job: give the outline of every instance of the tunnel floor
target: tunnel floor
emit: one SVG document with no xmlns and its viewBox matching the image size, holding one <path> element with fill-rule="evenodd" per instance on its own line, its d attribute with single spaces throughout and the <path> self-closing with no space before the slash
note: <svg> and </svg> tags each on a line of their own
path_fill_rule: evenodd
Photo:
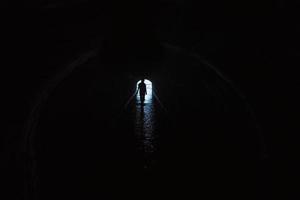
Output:
<svg viewBox="0 0 300 200">
<path fill-rule="evenodd" d="M 199 78 L 195 73 L 181 74 L 182 78 L 178 78 L 179 72 L 162 71 L 157 73 L 162 85 L 159 97 L 160 101 L 154 97 L 143 105 L 135 98 L 124 107 L 129 98 L 128 91 L 131 86 L 128 72 L 103 71 L 93 62 L 89 62 L 84 67 L 75 70 L 51 95 L 41 111 L 40 119 L 34 141 L 34 146 L 36 153 L 36 172 L 38 179 L 38 188 L 40 199 L 44 200 L 58 198 L 111 199 L 129 198 L 134 199 L 172 198 L 177 197 L 187 199 L 196 197 L 210 199 L 214 199 L 226 196 L 232 199 L 255 199 L 257 185 L 256 154 L 255 135 L 248 134 L 250 130 L 248 121 L 242 119 L 247 115 L 238 109 L 230 111 L 239 117 L 232 118 L 233 114 L 227 115 L 229 107 L 237 107 L 238 101 L 226 93 L 219 92 L 212 88 L 207 92 L 207 86 L 199 81 L 197 85 L 197 95 L 192 92 L 196 89 L 192 87 L 183 87 L 180 81 L 188 83 Z M 227 108 L 222 108 L 222 104 L 217 101 L 226 102 L 225 97 L 229 99 Z M 176 76 L 176 82 L 163 77 Z"/>
</svg>

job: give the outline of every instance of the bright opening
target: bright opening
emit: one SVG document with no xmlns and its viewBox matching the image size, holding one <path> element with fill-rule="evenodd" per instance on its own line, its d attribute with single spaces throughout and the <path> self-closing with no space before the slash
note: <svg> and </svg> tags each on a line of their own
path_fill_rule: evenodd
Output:
<svg viewBox="0 0 300 200">
<path fill-rule="evenodd" d="M 145 96 L 145 103 L 149 103 L 152 99 L 152 82 L 146 79 L 145 78 L 144 82 L 146 85 L 147 94 Z M 138 101 L 140 101 L 140 95 L 138 89 L 138 84 L 142 82 L 140 81 L 142 80 L 138 81 L 136 85 L 136 89 L 138 92 L 136 96 Z"/>
</svg>

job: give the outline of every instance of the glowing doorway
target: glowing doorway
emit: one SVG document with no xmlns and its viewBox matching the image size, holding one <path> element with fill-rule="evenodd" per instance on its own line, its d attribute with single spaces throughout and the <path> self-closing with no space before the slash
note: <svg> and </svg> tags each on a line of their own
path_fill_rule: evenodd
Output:
<svg viewBox="0 0 300 200">
<path fill-rule="evenodd" d="M 152 82 L 146 79 L 145 78 L 144 82 L 146 85 L 147 95 L 145 95 L 145 100 L 144 102 L 145 104 L 153 102 L 152 101 L 152 95 L 153 97 L 152 90 Z M 140 95 L 138 89 L 138 84 L 141 83 L 141 80 L 137 82 L 136 87 L 137 94 L 136 97 L 137 102 L 141 103 L 140 100 Z"/>
</svg>

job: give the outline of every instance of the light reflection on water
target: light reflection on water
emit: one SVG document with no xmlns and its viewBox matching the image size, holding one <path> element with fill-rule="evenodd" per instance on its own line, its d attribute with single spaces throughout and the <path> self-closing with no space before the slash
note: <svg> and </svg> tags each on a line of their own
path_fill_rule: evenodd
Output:
<svg viewBox="0 0 300 200">
<path fill-rule="evenodd" d="M 147 157 L 148 156 L 155 151 L 154 136 L 154 110 L 153 99 L 152 88 L 152 84 L 150 81 L 146 80 L 145 79 L 145 83 L 147 88 L 147 94 L 145 97 L 144 105 L 140 100 L 140 96 L 137 92 L 136 99 L 136 110 L 135 131 L 138 138 L 141 142 L 139 146 L 140 149 L 143 150 Z"/>
</svg>

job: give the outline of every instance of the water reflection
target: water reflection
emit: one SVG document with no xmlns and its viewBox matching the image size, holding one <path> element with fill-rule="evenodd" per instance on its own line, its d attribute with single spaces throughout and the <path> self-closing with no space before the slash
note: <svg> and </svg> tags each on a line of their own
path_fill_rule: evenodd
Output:
<svg viewBox="0 0 300 200">
<path fill-rule="evenodd" d="M 155 123 L 154 118 L 154 107 L 152 89 L 152 84 L 149 80 L 145 80 L 145 82 L 147 90 L 147 95 L 145 96 L 145 100 L 143 104 L 140 99 L 139 92 L 137 93 L 136 98 L 136 106 L 135 104 L 136 110 L 136 115 L 135 126 L 136 130 L 135 131 L 138 138 L 141 142 L 139 146 L 139 148 L 143 151 L 144 151 L 146 157 L 149 157 L 155 150 L 155 144 L 154 127 Z"/>
</svg>

